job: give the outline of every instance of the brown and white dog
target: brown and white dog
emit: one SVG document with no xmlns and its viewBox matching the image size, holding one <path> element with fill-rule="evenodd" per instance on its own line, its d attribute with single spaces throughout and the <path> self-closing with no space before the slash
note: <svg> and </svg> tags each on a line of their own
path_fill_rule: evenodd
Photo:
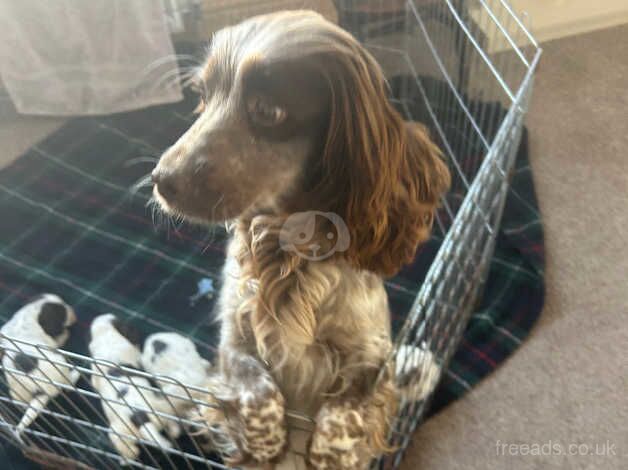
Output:
<svg viewBox="0 0 628 470">
<path fill-rule="evenodd" d="M 371 457 L 387 449 L 387 433 L 396 409 L 396 389 L 391 370 L 375 381 L 392 348 L 388 302 L 382 280 L 413 260 L 417 246 L 428 238 L 440 196 L 447 190 L 451 176 L 423 126 L 405 121 L 388 102 L 386 79 L 372 56 L 347 32 L 310 11 L 290 11 L 255 17 L 216 33 L 197 77 L 202 96 L 198 118 L 185 134 L 163 154 L 152 175 L 155 198 L 164 212 L 198 223 L 233 222 L 218 312 L 222 323 L 219 362 L 221 377 L 215 393 L 224 406 L 226 430 L 238 450 L 227 458 L 232 463 L 255 465 L 276 462 L 285 450 L 287 439 L 285 408 L 313 416 L 316 424 L 307 449 L 307 464 L 314 469 L 363 469 Z M 207 415 L 209 422 L 224 417 Z"/>
</svg>

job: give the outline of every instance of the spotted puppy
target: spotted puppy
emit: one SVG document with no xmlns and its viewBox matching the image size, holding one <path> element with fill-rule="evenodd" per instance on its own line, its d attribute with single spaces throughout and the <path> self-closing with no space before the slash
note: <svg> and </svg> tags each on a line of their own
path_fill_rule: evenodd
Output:
<svg viewBox="0 0 628 470">
<path fill-rule="evenodd" d="M 441 374 L 441 366 L 433 353 L 425 342 L 417 346 L 406 344 L 400 346 L 397 351 L 395 358 L 395 374 L 396 382 L 401 392 L 401 396 L 406 402 L 411 401 L 420 401 L 426 399 L 436 387 Z"/>
<path fill-rule="evenodd" d="M 166 380 L 159 382 L 160 387 L 170 399 L 176 411 L 180 414 L 184 414 L 194 407 L 193 400 L 206 398 L 207 393 L 198 391 L 187 387 L 201 388 L 206 387 L 210 380 L 211 363 L 200 356 L 192 340 L 176 333 L 168 332 L 161 332 L 152 335 L 147 338 L 144 344 L 141 362 L 144 369 L 149 373 L 166 376 L 178 383 Z"/>
<path fill-rule="evenodd" d="M 234 444 L 221 427 L 224 417 L 214 397 L 208 392 L 213 388 L 212 383 L 217 378 L 210 362 L 201 356 L 192 340 L 177 333 L 169 332 L 161 332 L 152 335 L 147 338 L 144 344 L 142 356 L 142 366 L 148 373 L 168 377 L 158 381 L 160 387 L 174 408 L 177 414 L 192 421 L 198 421 L 208 406 L 216 405 L 211 411 L 216 415 L 216 420 L 208 426 L 188 426 L 187 430 L 194 438 L 201 449 L 205 451 L 218 451 L 223 453 L 230 454 L 234 452 Z M 201 406 L 194 402 L 204 402 Z"/>
<path fill-rule="evenodd" d="M 2 361 L 11 399 L 29 405 L 16 428 L 18 436 L 34 421 L 50 400 L 60 394 L 62 390 L 61 385 L 74 385 L 81 374 L 71 366 L 63 355 L 48 348 L 55 348 L 63 346 L 69 337 L 69 328 L 76 320 L 75 311 L 59 297 L 52 294 L 43 294 L 21 308 L 13 316 L 0 330 L 1 335 L 0 344 L 3 353 Z"/>
<path fill-rule="evenodd" d="M 180 429 L 174 417 L 168 418 L 155 414 L 151 410 L 174 416 L 174 410 L 161 394 L 155 391 L 156 384 L 143 375 L 140 370 L 141 353 L 139 348 L 140 342 L 139 335 L 112 314 L 105 314 L 96 318 L 91 325 L 91 340 L 89 346 L 90 353 L 93 358 L 109 362 L 113 365 L 105 365 L 101 363 L 92 363 L 92 385 L 100 394 L 104 411 L 111 429 L 109 438 L 119 454 L 127 459 L 136 459 L 140 452 L 137 439 L 144 439 L 163 449 L 172 447 L 171 443 L 161 433 L 162 429 L 171 438 L 179 437 Z"/>
</svg>

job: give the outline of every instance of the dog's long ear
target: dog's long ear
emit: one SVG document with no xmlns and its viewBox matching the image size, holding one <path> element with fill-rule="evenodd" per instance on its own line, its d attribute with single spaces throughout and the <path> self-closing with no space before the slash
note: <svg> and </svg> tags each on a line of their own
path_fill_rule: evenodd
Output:
<svg viewBox="0 0 628 470">
<path fill-rule="evenodd" d="M 399 113 L 389 103 L 386 83 L 380 67 L 369 53 L 355 41 L 347 41 L 337 53 L 326 54 L 325 61 L 320 68 L 331 90 L 331 117 L 321 162 L 316 191 L 329 201 L 333 211 L 343 217 L 350 231 L 350 246 L 344 255 L 353 265 L 389 276 L 395 274 L 403 265 L 412 261 L 418 245 L 429 237 L 435 212 L 440 197 L 450 184 L 450 174 L 436 145 L 431 141 L 425 128 L 417 123 L 405 122 Z"/>
</svg>

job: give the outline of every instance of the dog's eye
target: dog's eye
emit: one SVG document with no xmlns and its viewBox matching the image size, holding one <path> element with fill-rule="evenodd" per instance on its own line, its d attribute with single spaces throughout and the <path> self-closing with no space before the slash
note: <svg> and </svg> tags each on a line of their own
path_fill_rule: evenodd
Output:
<svg viewBox="0 0 628 470">
<path fill-rule="evenodd" d="M 259 96 L 256 96 L 249 99 L 247 105 L 249 113 L 253 122 L 259 125 L 268 127 L 276 125 L 284 121 L 286 117 L 286 111 L 280 107 Z"/>
</svg>

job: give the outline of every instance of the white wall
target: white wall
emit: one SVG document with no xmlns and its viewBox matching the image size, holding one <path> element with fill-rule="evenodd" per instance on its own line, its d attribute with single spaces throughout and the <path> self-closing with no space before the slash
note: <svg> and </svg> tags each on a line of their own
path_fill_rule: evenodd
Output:
<svg viewBox="0 0 628 470">
<path fill-rule="evenodd" d="M 496 12 L 502 12 L 501 3 L 507 1 L 538 42 L 542 42 L 628 23 L 628 0 L 483 0 L 472 3 L 476 8 L 471 7 L 471 15 L 475 16 L 477 21 L 481 16 L 482 3 L 488 5 Z M 486 28 L 485 33 L 488 38 L 487 49 L 491 52 L 498 52 L 503 50 L 510 49 L 503 36 L 492 23 L 480 22 Z M 525 45 L 525 40 L 523 34 L 514 34 L 514 40 L 521 45 Z"/>
<path fill-rule="evenodd" d="M 532 31 L 538 41 L 544 41 L 618 25 L 628 23 L 628 0 L 509 0 L 516 12 L 526 11 L 530 17 Z"/>
</svg>

